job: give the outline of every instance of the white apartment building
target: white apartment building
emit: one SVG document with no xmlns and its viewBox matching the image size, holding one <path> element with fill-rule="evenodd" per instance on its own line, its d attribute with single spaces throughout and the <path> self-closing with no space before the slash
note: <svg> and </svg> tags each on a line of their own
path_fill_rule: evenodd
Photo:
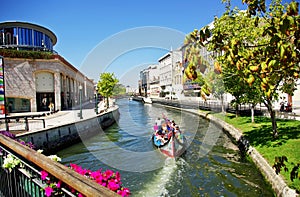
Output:
<svg viewBox="0 0 300 197">
<path fill-rule="evenodd" d="M 162 90 L 163 94 L 161 95 L 170 94 L 174 94 L 178 97 L 181 97 L 183 90 L 182 80 L 183 78 L 182 55 L 182 51 L 180 50 L 175 50 L 169 52 L 163 56 L 158 60 L 159 64 L 159 72 L 160 86 Z"/>
<path fill-rule="evenodd" d="M 159 83 L 160 81 L 160 77 L 159 73 L 158 64 L 152 64 L 154 65 L 149 65 L 148 69 L 149 73 L 149 87 L 150 91 L 149 92 L 149 96 L 152 98 L 158 98 L 160 96 L 161 88 Z"/>
<path fill-rule="evenodd" d="M 139 84 L 140 94 L 146 97 L 153 97 L 151 98 L 157 97 L 155 98 L 159 97 L 161 90 L 159 83 L 159 72 L 158 65 L 156 64 L 151 64 L 146 68 L 141 71 L 140 72 L 140 77 Z"/>
</svg>

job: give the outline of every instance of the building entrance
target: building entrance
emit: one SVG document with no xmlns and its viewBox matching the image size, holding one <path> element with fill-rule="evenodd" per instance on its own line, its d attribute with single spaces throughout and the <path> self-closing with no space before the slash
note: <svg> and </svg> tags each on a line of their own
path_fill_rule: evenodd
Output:
<svg viewBox="0 0 300 197">
<path fill-rule="evenodd" d="M 54 110 L 55 108 L 55 102 L 54 93 L 38 93 L 36 94 L 37 106 L 37 111 L 50 111 L 49 105 L 52 103 L 54 104 Z"/>
</svg>

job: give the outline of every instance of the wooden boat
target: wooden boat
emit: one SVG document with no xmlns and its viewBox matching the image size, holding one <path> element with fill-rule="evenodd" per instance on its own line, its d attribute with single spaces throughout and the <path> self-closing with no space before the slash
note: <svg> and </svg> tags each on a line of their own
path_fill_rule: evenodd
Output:
<svg viewBox="0 0 300 197">
<path fill-rule="evenodd" d="M 155 135 L 155 133 L 153 134 L 152 139 L 153 145 L 160 150 L 160 152 L 166 155 L 166 156 L 174 158 L 177 157 L 181 156 L 186 150 L 186 139 L 182 133 L 177 134 L 176 135 L 174 131 L 170 131 L 169 137 L 168 140 L 165 141 L 165 143 L 162 143 L 159 136 Z"/>
</svg>

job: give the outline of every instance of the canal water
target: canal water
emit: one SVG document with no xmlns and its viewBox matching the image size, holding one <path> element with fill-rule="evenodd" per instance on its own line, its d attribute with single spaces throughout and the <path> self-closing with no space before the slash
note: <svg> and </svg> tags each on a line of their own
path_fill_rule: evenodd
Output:
<svg viewBox="0 0 300 197">
<path fill-rule="evenodd" d="M 241 158 L 237 148 L 222 130 L 206 120 L 196 115 L 169 108 L 159 105 L 151 105 L 125 99 L 121 99 L 116 102 L 119 106 L 120 118 L 118 122 L 104 131 L 99 130 L 99 133 L 89 139 L 58 152 L 57 155 L 62 158 L 62 163 L 67 165 L 71 163 L 75 163 L 87 169 L 96 170 L 101 169 L 103 170 L 110 169 L 121 172 L 122 185 L 129 188 L 134 196 L 158 197 L 159 196 L 232 196 L 274 196 L 272 191 L 269 186 L 264 180 L 261 174 L 249 160 Z M 161 117 L 162 114 L 175 121 L 180 127 L 187 139 L 188 143 L 188 147 L 186 153 L 175 160 L 166 157 L 154 148 L 150 139 L 154 122 L 157 117 Z"/>
</svg>

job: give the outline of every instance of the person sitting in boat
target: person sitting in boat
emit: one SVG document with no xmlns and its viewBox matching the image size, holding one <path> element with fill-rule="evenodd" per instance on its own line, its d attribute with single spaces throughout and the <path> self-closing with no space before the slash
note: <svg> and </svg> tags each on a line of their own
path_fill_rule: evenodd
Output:
<svg viewBox="0 0 300 197">
<path fill-rule="evenodd" d="M 167 129 L 167 124 L 165 123 L 163 123 L 162 125 L 162 129 L 165 133 Z"/>
<path fill-rule="evenodd" d="M 182 134 L 181 130 L 180 130 L 178 125 L 176 125 L 175 128 L 174 132 L 176 137 L 179 139 L 181 139 Z"/>
<path fill-rule="evenodd" d="M 158 129 L 159 131 L 162 127 L 162 119 L 159 118 L 161 117 L 158 117 L 155 122 L 158 127 Z"/>
<path fill-rule="evenodd" d="M 160 141 L 161 142 L 157 144 L 164 145 L 165 144 L 167 140 L 165 139 L 163 133 L 162 135 L 162 130 L 159 130 L 155 133 L 156 141 Z"/>
<path fill-rule="evenodd" d="M 155 135 L 162 135 L 162 130 L 160 129 L 161 130 L 157 130 L 155 131 Z"/>
<path fill-rule="evenodd" d="M 159 126 L 158 128 L 157 123 L 156 122 L 154 126 L 153 127 L 153 128 L 155 132 L 159 130 Z"/>
<path fill-rule="evenodd" d="M 171 123 L 171 127 L 175 129 L 176 124 L 174 120 L 172 120 Z"/>
</svg>

